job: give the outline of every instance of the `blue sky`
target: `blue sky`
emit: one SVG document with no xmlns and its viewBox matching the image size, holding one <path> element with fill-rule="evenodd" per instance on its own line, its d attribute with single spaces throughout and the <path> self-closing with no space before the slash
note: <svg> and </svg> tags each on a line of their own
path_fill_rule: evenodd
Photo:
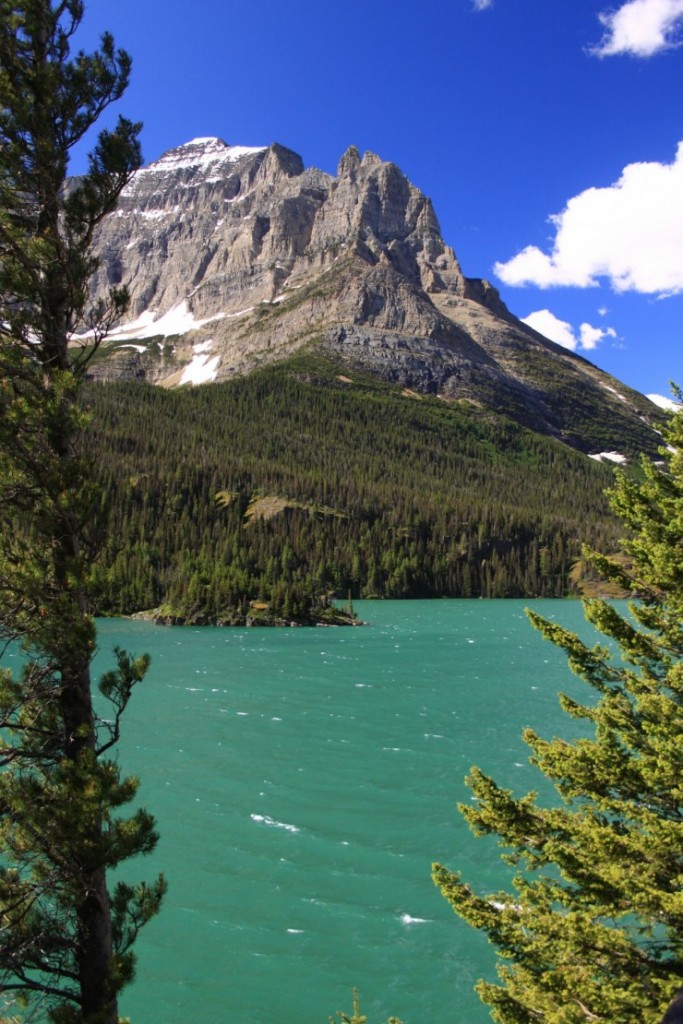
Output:
<svg viewBox="0 0 683 1024">
<path fill-rule="evenodd" d="M 341 155 L 351 143 L 396 163 L 433 201 L 445 240 L 453 246 L 466 275 L 491 279 L 512 311 L 638 390 L 667 395 L 669 379 L 683 384 L 683 144 L 683 45 L 683 0 L 543 0 L 349 0 L 343 5 L 325 0 L 252 0 L 247 4 L 221 0 L 88 0 L 78 43 L 89 49 L 106 28 L 134 58 L 132 82 L 117 111 L 145 123 L 142 138 L 146 162 L 197 136 L 217 136 L 232 144 L 256 146 L 278 141 L 300 153 L 306 163 L 334 173 Z M 72 170 L 78 171 L 82 155 L 75 154 Z"/>
</svg>

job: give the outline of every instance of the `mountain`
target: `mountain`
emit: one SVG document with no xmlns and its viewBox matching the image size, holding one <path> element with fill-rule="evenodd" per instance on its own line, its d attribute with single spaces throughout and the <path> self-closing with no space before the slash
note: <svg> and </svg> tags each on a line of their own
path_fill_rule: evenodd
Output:
<svg viewBox="0 0 683 1024">
<path fill-rule="evenodd" d="M 646 399 L 575 354 L 552 343 L 513 316 L 487 281 L 464 277 L 454 251 L 443 241 L 432 203 L 392 164 L 351 147 L 341 158 L 336 177 L 303 165 L 301 157 L 277 143 L 266 148 L 235 147 L 211 137 L 191 141 L 137 172 L 124 191 L 117 208 L 101 225 L 94 244 L 101 263 L 93 281 L 93 298 L 103 296 L 111 285 L 127 285 L 131 295 L 130 317 L 101 348 L 91 364 L 91 376 L 99 380 L 129 379 L 171 386 L 225 380 L 288 357 L 301 348 L 341 362 L 349 372 L 368 373 L 413 392 L 491 410 L 590 455 L 620 457 L 657 449 L 659 411 Z"/>
</svg>

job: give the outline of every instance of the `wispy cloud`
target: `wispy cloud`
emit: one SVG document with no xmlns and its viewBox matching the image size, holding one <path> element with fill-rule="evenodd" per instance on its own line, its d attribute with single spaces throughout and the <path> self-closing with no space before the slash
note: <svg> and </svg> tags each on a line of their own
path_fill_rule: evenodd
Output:
<svg viewBox="0 0 683 1024">
<path fill-rule="evenodd" d="M 487 9 L 493 6 L 493 0 L 472 0 L 473 4 L 474 11 L 482 11 Z"/>
<path fill-rule="evenodd" d="M 555 316 L 549 309 L 543 309 L 531 313 L 521 320 L 545 337 L 570 350 L 593 350 L 604 337 L 617 338 L 616 331 L 611 327 L 604 329 L 594 327 L 586 322 L 581 324 L 577 333 L 569 322 L 564 321 Z"/>
<path fill-rule="evenodd" d="M 642 162 L 628 165 L 617 182 L 608 187 L 590 188 L 570 199 L 562 212 L 549 218 L 556 231 L 552 251 L 547 253 L 535 246 L 528 246 L 507 262 L 497 262 L 493 270 L 504 283 L 512 286 L 533 285 L 543 288 L 558 286 L 591 287 L 606 279 L 617 292 L 633 291 L 663 297 L 683 291 L 683 141 L 673 163 Z"/>
<path fill-rule="evenodd" d="M 591 50 L 594 55 L 602 57 L 626 54 L 643 58 L 650 57 L 677 44 L 677 31 L 683 22 L 683 0 L 628 0 L 615 11 L 602 13 L 598 16 L 606 31 L 601 43 Z"/>
</svg>

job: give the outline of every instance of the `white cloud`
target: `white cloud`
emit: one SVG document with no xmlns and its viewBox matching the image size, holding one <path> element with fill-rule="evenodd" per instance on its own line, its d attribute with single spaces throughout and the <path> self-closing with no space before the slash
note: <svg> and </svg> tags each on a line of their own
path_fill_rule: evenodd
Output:
<svg viewBox="0 0 683 1024">
<path fill-rule="evenodd" d="M 681 409 L 681 405 L 670 398 L 657 394 L 648 394 L 646 397 L 656 405 L 668 411 L 678 411 Z"/>
<path fill-rule="evenodd" d="M 549 339 L 570 350 L 592 350 L 596 348 L 599 341 L 606 337 L 617 338 L 616 331 L 611 327 L 604 329 L 594 327 L 586 322 L 582 323 L 579 328 L 578 335 L 570 323 L 560 320 L 548 308 L 530 313 L 522 321 Z"/>
<path fill-rule="evenodd" d="M 585 350 L 592 350 L 596 348 L 599 341 L 606 337 L 617 338 L 616 331 L 612 328 L 603 329 L 594 327 L 585 322 L 580 325 L 579 331 L 580 343 L 580 347 Z"/>
<path fill-rule="evenodd" d="M 549 339 L 566 348 L 573 350 L 577 349 L 578 341 L 570 324 L 557 318 L 550 310 L 545 309 L 533 312 L 526 317 L 522 321 Z"/>
<path fill-rule="evenodd" d="M 663 50 L 677 45 L 676 30 L 683 21 L 683 0 L 629 0 L 613 12 L 604 12 L 598 16 L 606 31 L 601 43 L 590 52 L 600 57 L 627 54 L 639 57 L 650 57 Z"/>
<path fill-rule="evenodd" d="M 627 165 L 618 181 L 609 187 L 588 189 L 569 200 L 564 210 L 550 218 L 556 232 L 552 252 L 545 253 L 535 246 L 528 246 L 507 262 L 497 262 L 493 270 L 505 284 L 516 286 L 532 284 L 542 288 L 557 286 L 587 287 L 596 285 L 605 277 L 617 292 L 633 291 L 664 296 L 683 291 L 683 142 L 680 142 L 674 163 L 641 162 Z"/>
<path fill-rule="evenodd" d="M 493 0 L 473 0 L 473 6 L 476 11 L 480 11 L 485 10 L 491 7 L 493 3 Z"/>
</svg>

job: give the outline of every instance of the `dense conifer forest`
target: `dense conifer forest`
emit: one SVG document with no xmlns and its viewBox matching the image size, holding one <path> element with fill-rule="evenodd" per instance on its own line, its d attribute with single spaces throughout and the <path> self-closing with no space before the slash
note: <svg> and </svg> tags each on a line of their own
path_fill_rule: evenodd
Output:
<svg viewBox="0 0 683 1024">
<path fill-rule="evenodd" d="M 98 612 L 120 614 L 155 608 L 166 621 L 230 623 L 278 619 L 306 621 L 321 615 L 330 597 L 563 596 L 569 591 L 568 574 L 584 542 L 606 552 L 615 549 L 619 532 L 602 492 L 612 482 L 612 469 L 471 403 L 452 403 L 403 391 L 309 353 L 228 382 L 171 391 L 134 382 L 90 384 L 85 397 L 92 413 L 89 440 L 93 469 L 102 484 L 102 498 L 109 506 L 109 526 L 95 571 Z"/>
</svg>

